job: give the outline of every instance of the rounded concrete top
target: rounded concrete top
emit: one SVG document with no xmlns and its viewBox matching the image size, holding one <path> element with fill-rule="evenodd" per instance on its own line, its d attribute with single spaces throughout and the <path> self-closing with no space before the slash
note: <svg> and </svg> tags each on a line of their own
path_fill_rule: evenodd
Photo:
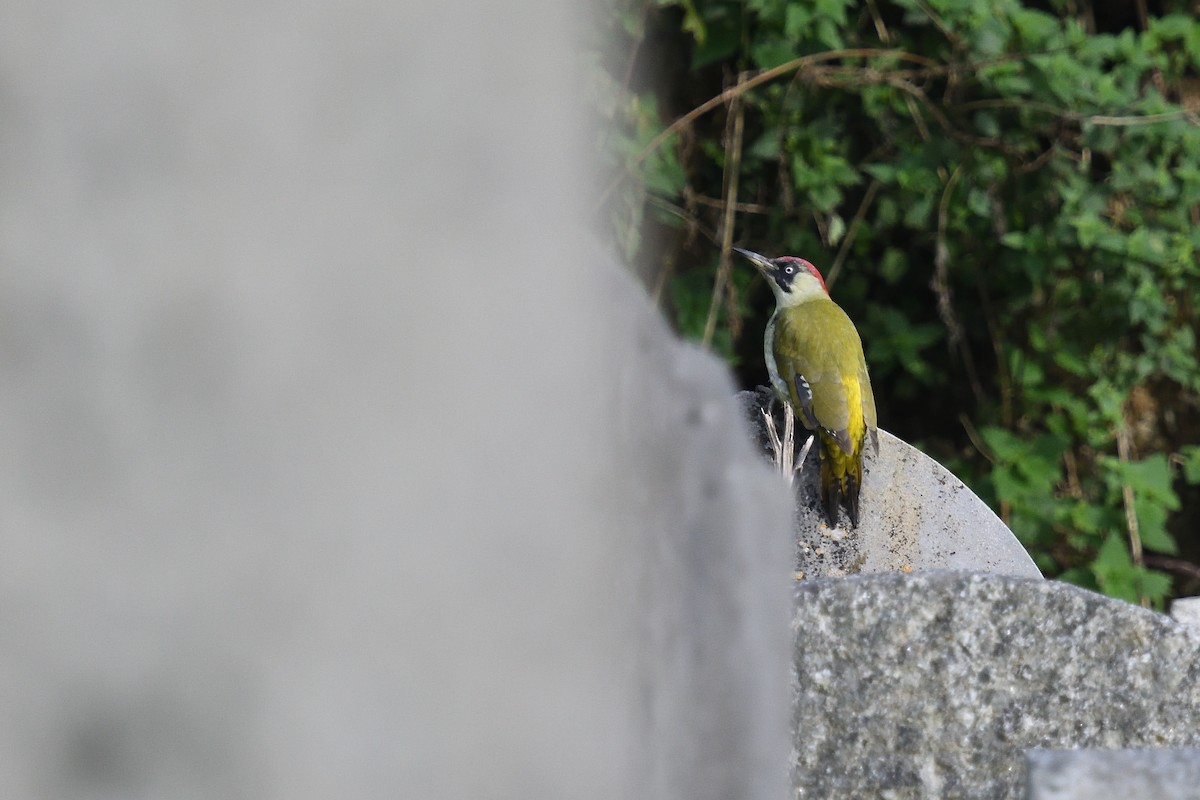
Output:
<svg viewBox="0 0 1200 800">
<path fill-rule="evenodd" d="M 844 508 L 839 512 L 837 527 L 831 527 L 819 494 L 819 458 L 814 446 L 794 479 L 796 502 L 796 568 L 803 578 L 863 573 L 952 569 L 1040 579 L 1041 573 L 1015 536 L 987 505 L 953 474 L 922 452 L 885 431 L 878 430 L 878 452 L 868 445 L 864 460 L 864 476 L 860 499 L 860 523 L 851 530 Z M 763 447 L 769 453 L 761 409 L 768 393 L 743 392 L 738 398 Z M 796 451 L 800 450 L 809 433 L 801 428 L 797 434 Z M 782 431 L 782 410 L 775 408 L 776 429 Z"/>
</svg>

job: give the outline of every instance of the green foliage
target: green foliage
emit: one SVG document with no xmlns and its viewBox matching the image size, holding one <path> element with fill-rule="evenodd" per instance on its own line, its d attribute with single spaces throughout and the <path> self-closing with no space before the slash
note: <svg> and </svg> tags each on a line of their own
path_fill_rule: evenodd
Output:
<svg viewBox="0 0 1200 800">
<path fill-rule="evenodd" d="M 616 130 L 601 152 L 623 179 L 599 204 L 630 261 L 673 264 L 668 307 L 682 332 L 700 339 L 712 309 L 720 311 L 712 345 L 732 360 L 758 349 L 741 338 L 743 316 L 756 315 L 747 337 L 756 340 L 771 300 L 748 271 L 731 275 L 732 300 L 714 291 L 726 195 L 736 165 L 738 210 L 733 240 L 771 254 L 803 254 L 828 271 L 832 293 L 858 323 L 868 353 L 882 424 L 908 438 L 921 438 L 994 505 L 1047 571 L 1120 597 L 1159 604 L 1172 592 L 1171 578 L 1140 563 L 1140 551 L 1167 556 L 1200 552 L 1200 542 L 1181 538 L 1184 488 L 1200 481 L 1200 364 L 1196 348 L 1200 279 L 1200 116 L 1200 63 L 1200 22 L 1173 1 L 1141 31 L 1083 2 L 928 0 L 652 0 L 618 10 L 624 55 L 642 55 L 646 24 L 689 54 L 669 71 L 670 88 L 634 81 L 617 87 L 627 59 L 610 66 L 606 108 Z M 779 75 L 739 92 L 651 147 L 668 123 L 732 86 L 774 67 Z M 748 381 L 761 380 L 761 363 L 746 357 Z M 739 154 L 732 131 L 740 114 L 743 134 Z"/>
<path fill-rule="evenodd" d="M 1171 590 L 1169 577 L 1134 564 L 1123 539 L 1115 533 L 1108 534 L 1091 564 L 1091 571 L 1095 578 L 1096 587 L 1113 596 L 1136 603 L 1141 597 L 1161 598 Z"/>
</svg>

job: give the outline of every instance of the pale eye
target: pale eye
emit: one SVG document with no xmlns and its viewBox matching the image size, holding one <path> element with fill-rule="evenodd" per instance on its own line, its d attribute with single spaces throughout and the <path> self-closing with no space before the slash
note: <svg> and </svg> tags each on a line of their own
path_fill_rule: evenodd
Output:
<svg viewBox="0 0 1200 800">
<path fill-rule="evenodd" d="M 789 275 L 793 274 L 795 272 L 795 268 L 791 266 L 787 266 L 785 269 L 785 273 Z"/>
</svg>

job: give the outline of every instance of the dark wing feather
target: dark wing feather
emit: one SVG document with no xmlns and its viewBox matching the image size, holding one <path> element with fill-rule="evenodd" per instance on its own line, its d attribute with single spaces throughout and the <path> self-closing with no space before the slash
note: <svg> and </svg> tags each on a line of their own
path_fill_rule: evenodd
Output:
<svg viewBox="0 0 1200 800">
<path fill-rule="evenodd" d="M 846 387 L 837 369 L 820 369 L 820 363 L 832 363 L 826 356 L 823 332 L 843 323 L 844 312 L 831 301 L 814 301 L 806 305 L 804 317 L 806 330 L 797 329 L 797 315 L 782 313 L 776 321 L 774 350 L 778 372 L 788 383 L 793 407 L 799 411 L 803 423 L 811 430 L 819 427 L 825 430 L 844 452 L 851 453 L 852 445 L 849 433 L 849 405 Z"/>
</svg>

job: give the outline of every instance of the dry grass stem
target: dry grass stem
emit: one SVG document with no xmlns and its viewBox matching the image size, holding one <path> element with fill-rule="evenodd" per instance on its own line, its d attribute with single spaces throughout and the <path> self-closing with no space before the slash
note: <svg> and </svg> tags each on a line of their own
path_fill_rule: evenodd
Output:
<svg viewBox="0 0 1200 800">
<path fill-rule="evenodd" d="M 732 99 L 730 109 L 732 133 L 727 140 L 725 157 L 725 189 L 726 205 L 721 224 L 721 255 L 701 343 L 706 347 L 710 346 L 715 332 L 718 309 L 728 281 L 731 264 L 731 253 L 740 170 L 744 124 L 744 109 L 739 94 Z M 744 73 L 739 78 L 739 84 L 744 77 Z"/>
<path fill-rule="evenodd" d="M 1131 559 L 1136 566 L 1145 567 L 1145 561 L 1141 539 L 1139 523 L 1137 518 L 1134 491 L 1129 481 L 1122 480 L 1122 495 L 1130 544 Z M 1118 457 L 1121 464 L 1126 465 L 1130 463 L 1131 444 L 1129 431 L 1127 425 L 1122 424 L 1117 431 L 1117 437 Z M 1149 602 L 1147 597 L 1139 593 L 1140 604 L 1144 607 L 1149 607 Z"/>
</svg>

